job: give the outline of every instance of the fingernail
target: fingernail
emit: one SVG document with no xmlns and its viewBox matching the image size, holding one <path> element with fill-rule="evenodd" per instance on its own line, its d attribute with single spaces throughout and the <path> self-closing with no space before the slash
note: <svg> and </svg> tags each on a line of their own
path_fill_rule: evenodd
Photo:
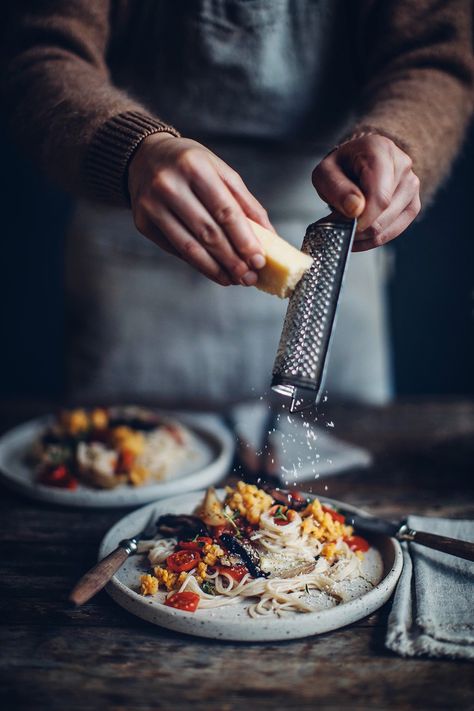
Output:
<svg viewBox="0 0 474 711">
<path fill-rule="evenodd" d="M 266 261 L 265 257 L 261 254 L 256 254 L 249 258 L 249 266 L 253 268 L 254 269 L 261 269 L 265 266 L 266 262 Z"/>
<path fill-rule="evenodd" d="M 352 193 L 345 198 L 343 202 L 343 209 L 345 213 L 350 216 L 356 216 L 359 210 L 361 204 L 361 200 L 360 196 Z"/>
<path fill-rule="evenodd" d="M 245 286 L 251 286 L 256 284 L 258 278 L 256 273 L 252 271 L 248 271 L 242 276 L 241 281 Z"/>
</svg>

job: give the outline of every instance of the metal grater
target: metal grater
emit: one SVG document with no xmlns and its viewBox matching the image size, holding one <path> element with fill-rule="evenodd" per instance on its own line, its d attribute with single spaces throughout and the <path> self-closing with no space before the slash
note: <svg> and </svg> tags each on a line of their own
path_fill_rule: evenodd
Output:
<svg viewBox="0 0 474 711">
<path fill-rule="evenodd" d="M 291 398 L 290 412 L 297 412 L 308 408 L 318 402 L 323 385 L 328 352 L 347 261 L 351 249 L 356 227 L 356 220 L 349 220 L 334 214 L 308 226 L 301 250 L 313 257 L 313 264 L 297 285 L 290 299 L 273 370 L 272 387 L 277 393 Z"/>
</svg>

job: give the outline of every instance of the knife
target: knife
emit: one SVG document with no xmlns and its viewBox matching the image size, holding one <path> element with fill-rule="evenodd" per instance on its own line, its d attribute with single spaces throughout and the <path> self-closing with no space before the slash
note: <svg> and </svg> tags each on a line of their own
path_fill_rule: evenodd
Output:
<svg viewBox="0 0 474 711">
<path fill-rule="evenodd" d="M 412 542 L 472 561 L 474 561 L 474 543 L 427 532 L 419 531 L 409 527 L 406 521 L 392 521 L 370 516 L 361 516 L 339 507 L 338 511 L 346 517 L 346 523 L 353 526 L 359 532 L 382 534 L 395 538 L 400 541 Z"/>
<path fill-rule="evenodd" d="M 137 552 L 139 541 L 153 538 L 156 533 L 156 514 L 153 510 L 144 529 L 136 535 L 130 538 L 121 540 L 116 549 L 90 569 L 78 582 L 69 595 L 69 600 L 77 606 L 81 605 L 88 601 L 106 585 L 123 564 L 127 558 Z"/>
</svg>

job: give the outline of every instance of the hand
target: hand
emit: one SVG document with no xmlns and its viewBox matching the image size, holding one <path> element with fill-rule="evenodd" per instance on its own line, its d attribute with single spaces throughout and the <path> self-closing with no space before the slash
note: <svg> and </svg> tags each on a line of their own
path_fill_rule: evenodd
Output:
<svg viewBox="0 0 474 711">
<path fill-rule="evenodd" d="M 128 183 L 135 226 L 140 232 L 165 250 L 183 259 L 210 279 L 224 286 L 232 284 L 253 285 L 257 280 L 257 271 L 266 264 L 261 244 L 244 217 L 248 216 L 268 229 L 273 229 L 263 208 L 247 189 L 239 175 L 223 161 L 202 145 L 192 140 L 174 137 L 170 134 L 158 133 L 145 138 L 129 164 Z"/>
<path fill-rule="evenodd" d="M 412 160 L 392 140 L 379 135 L 369 135 L 348 141 L 329 154 L 315 169 L 312 177 L 314 186 L 322 199 L 339 212 L 351 218 L 358 217 L 358 226 L 353 251 L 364 251 L 384 244 L 401 234 L 419 213 L 421 206 L 419 191 L 420 183 L 412 168 Z"/>
</svg>

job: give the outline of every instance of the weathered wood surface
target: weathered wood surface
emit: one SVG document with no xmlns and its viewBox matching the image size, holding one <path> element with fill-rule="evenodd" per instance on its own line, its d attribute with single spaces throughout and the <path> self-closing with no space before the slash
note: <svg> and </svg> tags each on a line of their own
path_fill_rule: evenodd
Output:
<svg viewBox="0 0 474 711">
<path fill-rule="evenodd" d="M 31 502 L 1 487 L 0 492 L 1 627 L 0 636 L 0 705 L 2 709 L 46 709 L 62 711 L 89 709 L 237 710 L 243 708 L 269 710 L 290 709 L 474 709 L 473 668 L 469 663 L 423 659 L 403 659 L 384 649 L 384 634 L 389 605 L 367 619 L 338 631 L 300 641 L 256 645 L 216 642 L 179 635 L 145 623 L 119 608 L 104 592 L 77 611 L 68 604 L 65 597 L 80 575 L 95 561 L 98 544 L 107 530 L 125 511 L 76 511 Z M 398 404 L 385 409 L 357 408 L 334 408 L 329 415 L 336 425 L 335 433 L 369 447 L 376 457 L 371 469 L 316 481 L 313 490 L 363 506 L 370 511 L 395 517 L 412 512 L 470 518 L 474 515 L 473 481 L 474 459 L 474 402 L 420 403 Z M 43 409 L 27 404 L 0 410 L 0 427 L 4 429 Z"/>
</svg>

